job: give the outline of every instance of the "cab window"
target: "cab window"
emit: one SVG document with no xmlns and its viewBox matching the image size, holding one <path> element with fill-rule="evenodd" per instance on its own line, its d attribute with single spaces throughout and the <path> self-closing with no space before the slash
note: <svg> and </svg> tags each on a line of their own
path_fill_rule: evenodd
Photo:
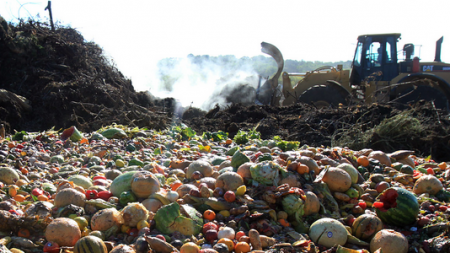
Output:
<svg viewBox="0 0 450 253">
<path fill-rule="evenodd" d="M 366 60 L 368 64 L 368 67 L 379 67 L 381 66 L 382 58 L 381 44 L 378 42 L 373 42 L 367 47 L 366 54 Z"/>
<path fill-rule="evenodd" d="M 355 55 L 353 62 L 353 65 L 358 67 L 361 66 L 361 56 L 363 43 L 362 42 L 358 42 L 358 45 L 356 50 Z"/>
</svg>

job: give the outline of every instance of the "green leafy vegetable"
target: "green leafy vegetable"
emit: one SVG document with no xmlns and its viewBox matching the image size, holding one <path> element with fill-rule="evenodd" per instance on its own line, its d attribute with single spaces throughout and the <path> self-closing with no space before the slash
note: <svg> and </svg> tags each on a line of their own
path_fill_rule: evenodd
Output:
<svg viewBox="0 0 450 253">
<path fill-rule="evenodd" d="M 261 135 L 258 131 L 254 130 L 246 131 L 239 130 L 237 134 L 235 136 L 233 140 L 238 144 L 245 144 L 250 140 L 261 140 Z"/>
</svg>

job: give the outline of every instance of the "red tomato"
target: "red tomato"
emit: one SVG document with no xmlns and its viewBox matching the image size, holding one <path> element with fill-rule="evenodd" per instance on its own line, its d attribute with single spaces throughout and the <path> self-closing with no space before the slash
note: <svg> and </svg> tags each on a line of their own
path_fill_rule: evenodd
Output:
<svg viewBox="0 0 450 253">
<path fill-rule="evenodd" d="M 239 241 L 239 238 L 243 236 L 245 236 L 245 232 L 241 231 L 240 231 L 236 233 L 235 239 L 238 241 Z"/>
<path fill-rule="evenodd" d="M 103 186 L 107 186 L 109 184 L 107 180 L 105 179 L 96 179 L 98 180 L 94 180 L 93 183 L 94 185 Z"/>
<path fill-rule="evenodd" d="M 358 204 L 362 209 L 366 209 L 367 205 L 365 202 L 359 202 Z"/>
<path fill-rule="evenodd" d="M 427 173 L 430 175 L 434 175 L 435 174 L 433 168 L 427 168 Z"/>
<path fill-rule="evenodd" d="M 44 246 L 43 250 L 44 252 L 55 253 L 59 253 L 60 251 L 60 247 L 57 243 L 49 241 L 50 242 L 47 242 Z"/>
<path fill-rule="evenodd" d="M 374 202 L 372 206 L 372 207 L 377 208 L 379 209 L 384 207 L 384 206 L 383 202 Z"/>
<path fill-rule="evenodd" d="M 31 195 L 38 196 L 39 196 L 43 194 L 43 190 L 38 188 L 34 188 L 31 193 L 33 194 Z"/>
<path fill-rule="evenodd" d="M 97 175 L 98 176 L 94 176 L 93 179 L 93 180 L 102 179 L 106 180 L 107 178 L 105 176 Z"/>
<path fill-rule="evenodd" d="M 128 231 L 127 232 L 129 236 L 137 237 L 139 232 L 140 231 L 136 228 L 132 228 Z"/>
<path fill-rule="evenodd" d="M 95 190 L 87 190 L 85 193 L 86 199 L 90 200 L 91 199 L 97 199 L 98 197 L 98 192 Z"/>
<path fill-rule="evenodd" d="M 113 196 L 113 194 L 109 191 L 100 191 L 97 196 L 99 197 L 97 198 L 100 198 L 106 201 L 108 201 L 109 198 Z"/>
</svg>

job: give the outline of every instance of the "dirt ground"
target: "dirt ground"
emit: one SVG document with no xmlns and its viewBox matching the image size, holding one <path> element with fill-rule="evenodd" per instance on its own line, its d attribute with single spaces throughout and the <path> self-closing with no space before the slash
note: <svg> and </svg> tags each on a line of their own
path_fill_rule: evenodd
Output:
<svg viewBox="0 0 450 253">
<path fill-rule="evenodd" d="M 113 123 L 158 129 L 164 129 L 174 122 L 182 122 L 200 134 L 205 131 L 227 131 L 232 138 L 239 130 L 255 129 L 261 133 L 263 139 L 270 139 L 277 135 L 286 140 L 300 141 L 301 145 L 318 146 L 347 146 L 356 150 L 366 148 L 390 152 L 401 149 L 413 150 L 419 156 L 430 156 L 437 161 L 450 161 L 450 120 L 447 112 L 436 109 L 427 102 L 414 105 L 380 104 L 320 109 L 304 104 L 282 107 L 233 104 L 225 108 L 216 107 L 208 112 L 195 108 L 185 108 L 175 111 L 176 104 L 173 98 L 155 99 L 149 93 L 135 91 L 131 81 L 125 78 L 102 54 L 102 49 L 96 44 L 84 41 L 83 37 L 75 30 L 70 28 L 58 28 L 53 32 L 44 24 L 33 22 L 24 22 L 14 27 L 10 26 L 6 29 L 0 25 L 0 89 L 0 121 L 9 133 L 22 130 L 29 131 L 43 131 L 51 128 L 64 129 L 73 125 L 82 131 L 89 132 Z"/>
</svg>

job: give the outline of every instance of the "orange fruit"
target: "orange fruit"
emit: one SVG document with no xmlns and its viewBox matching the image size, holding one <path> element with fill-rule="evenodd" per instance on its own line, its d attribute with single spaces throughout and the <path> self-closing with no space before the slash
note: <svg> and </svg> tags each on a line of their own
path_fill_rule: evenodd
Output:
<svg viewBox="0 0 450 253">
<path fill-rule="evenodd" d="M 21 170 L 22 174 L 27 175 L 28 174 L 28 170 L 26 168 L 22 168 Z"/>
<path fill-rule="evenodd" d="M 250 245 L 246 242 L 238 242 L 235 247 L 235 252 L 238 253 L 246 253 L 251 251 L 250 249 Z"/>
<path fill-rule="evenodd" d="M 231 251 L 233 250 L 235 245 L 234 246 L 234 242 L 230 239 L 226 238 L 223 238 L 219 239 L 217 243 L 222 243 L 226 244 L 230 252 Z"/>
<path fill-rule="evenodd" d="M 150 227 L 149 223 L 145 220 L 142 220 L 138 222 L 136 226 L 138 230 L 140 230 L 145 227 Z"/>
<path fill-rule="evenodd" d="M 365 167 L 367 167 L 369 164 L 369 160 L 367 156 L 361 155 L 363 156 L 359 156 L 357 159 L 358 166 L 359 165 Z"/>
<path fill-rule="evenodd" d="M 46 195 L 42 194 L 43 195 L 40 195 L 36 198 L 40 201 L 48 201 L 49 199 Z"/>
<path fill-rule="evenodd" d="M 200 250 L 196 243 L 190 242 L 183 244 L 181 248 L 180 249 L 180 253 L 198 253 Z"/>
<path fill-rule="evenodd" d="M 173 191 L 176 191 L 179 186 L 180 188 L 180 186 L 184 184 L 181 182 L 181 181 L 177 180 L 175 181 L 170 185 Z"/>
<path fill-rule="evenodd" d="M 282 226 L 286 227 L 290 226 L 290 223 L 288 222 L 284 219 L 279 219 L 278 221 Z"/>
<path fill-rule="evenodd" d="M 19 237 L 28 238 L 30 237 L 30 232 L 29 230 L 25 228 L 21 228 L 21 230 L 20 228 L 17 234 Z"/>
<path fill-rule="evenodd" d="M 23 185 L 27 185 L 28 184 L 27 181 L 26 181 L 23 179 L 18 179 L 20 180 L 16 181 L 15 185 L 19 186 L 19 187 Z"/>
<path fill-rule="evenodd" d="M 209 210 L 209 209 L 205 211 L 203 215 L 204 218 L 211 221 L 215 219 L 216 215 L 214 211 L 213 210 Z"/>
<path fill-rule="evenodd" d="M 17 195 L 17 190 L 20 188 L 16 185 L 12 185 L 8 188 L 8 192 L 11 197 L 13 197 Z"/>
<path fill-rule="evenodd" d="M 24 195 L 18 194 L 14 196 L 14 200 L 18 201 L 19 202 L 24 202 L 25 200 L 26 199 Z"/>
<path fill-rule="evenodd" d="M 309 167 L 307 165 L 303 164 L 298 164 L 297 168 L 297 172 L 302 175 L 306 173 L 309 173 Z"/>
</svg>

